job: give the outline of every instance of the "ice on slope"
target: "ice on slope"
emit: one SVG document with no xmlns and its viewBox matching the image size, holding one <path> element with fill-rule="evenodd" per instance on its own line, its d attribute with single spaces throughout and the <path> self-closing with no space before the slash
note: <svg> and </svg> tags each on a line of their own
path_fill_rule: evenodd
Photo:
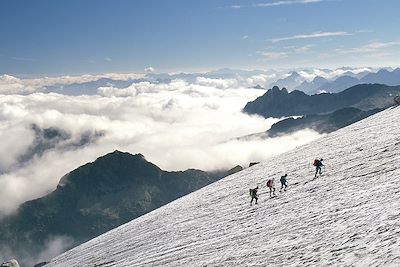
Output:
<svg viewBox="0 0 400 267">
<path fill-rule="evenodd" d="M 286 266 L 400 266 L 400 108 L 391 108 L 311 143 L 230 176 L 154 211 L 73 249 L 53 259 L 48 266 Z M 289 190 L 269 200 L 265 185 L 268 178 L 277 177 L 288 172 Z M 316 180 L 309 181 L 313 176 L 312 159 L 323 156 L 326 167 L 324 175 Z M 250 207 L 248 188 L 261 184 L 259 204 Z"/>
</svg>

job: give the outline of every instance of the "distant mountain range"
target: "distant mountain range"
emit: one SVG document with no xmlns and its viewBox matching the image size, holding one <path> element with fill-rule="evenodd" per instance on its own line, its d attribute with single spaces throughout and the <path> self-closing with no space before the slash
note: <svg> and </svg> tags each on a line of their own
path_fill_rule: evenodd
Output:
<svg viewBox="0 0 400 267">
<path fill-rule="evenodd" d="M 400 68 L 389 70 L 385 68 L 380 69 L 375 72 L 370 68 L 358 69 L 345 67 L 337 69 L 308 69 L 286 72 L 270 70 L 242 70 L 225 68 L 203 73 L 177 73 L 173 74 L 165 73 L 150 73 L 145 76 L 154 82 L 169 82 L 174 79 L 181 79 L 194 83 L 197 77 L 204 77 L 214 79 L 237 79 L 239 83 L 260 75 L 265 78 L 264 83 L 259 82 L 248 87 L 252 88 L 261 89 L 277 86 L 281 88 L 285 88 L 289 91 L 297 90 L 302 91 L 310 95 L 322 92 L 340 92 L 352 86 L 359 84 L 378 83 L 393 86 L 400 85 Z M 312 81 L 309 77 L 313 77 Z"/>
<path fill-rule="evenodd" d="M 299 73 L 294 71 L 287 77 L 280 79 L 270 85 L 276 86 L 282 88 L 286 88 L 290 89 L 294 88 L 304 81 L 303 80 L 302 76 Z"/>
<path fill-rule="evenodd" d="M 336 69 L 300 69 L 293 71 L 261 70 L 245 70 L 225 68 L 202 73 L 150 73 L 146 75 L 146 79 L 157 82 L 168 82 L 174 79 L 182 79 L 190 83 L 195 81 L 197 77 L 204 77 L 214 79 L 236 79 L 239 84 L 251 80 L 255 77 L 263 77 L 264 81 L 258 81 L 254 84 L 246 84 L 251 88 L 271 88 L 275 86 L 288 89 L 288 91 L 299 90 L 309 94 L 315 94 L 323 91 L 330 92 L 339 92 L 356 84 L 369 83 L 379 83 L 393 86 L 400 85 L 400 68 L 393 70 L 389 68 L 383 68 L 375 70 L 371 68 L 357 68 L 343 67 Z"/>
<path fill-rule="evenodd" d="M 98 93 L 98 87 L 107 87 L 114 86 L 112 87 L 122 88 L 127 87 L 133 83 L 138 83 L 144 81 L 143 79 L 119 80 L 112 79 L 108 78 L 101 78 L 94 81 L 78 83 L 66 84 L 58 84 L 47 86 L 45 92 L 53 92 L 66 95 L 71 95 L 75 96 L 80 95 L 94 95 Z"/>
<path fill-rule="evenodd" d="M 390 85 L 399 85 L 399 69 L 394 70 L 383 68 L 375 73 L 373 68 L 363 68 L 359 69 L 355 68 L 344 67 L 336 69 L 298 69 L 294 71 L 276 70 L 271 69 L 267 70 L 247 70 L 224 68 L 206 72 L 197 72 L 161 73 L 153 72 L 145 74 L 139 78 L 112 78 L 99 76 L 97 80 L 89 81 L 82 79 L 81 82 L 77 76 L 75 83 L 63 83 L 64 80 L 43 86 L 43 92 L 53 92 L 68 95 L 93 95 L 98 93 L 98 88 L 103 87 L 126 88 L 132 84 L 147 81 L 153 83 L 168 83 L 176 79 L 184 80 L 189 83 L 196 83 L 198 78 L 202 77 L 210 79 L 229 79 L 237 81 L 236 85 L 251 88 L 257 87 L 262 88 L 270 88 L 274 86 L 283 87 L 288 89 L 288 91 L 299 90 L 311 94 L 317 93 L 321 91 L 336 92 L 361 83 L 380 83 Z M 2 76 L 0 76 L 0 81 L 2 80 Z"/>
<path fill-rule="evenodd" d="M 382 69 L 375 73 L 363 72 L 361 76 L 352 75 L 348 73 L 346 73 L 332 81 L 330 81 L 322 77 L 318 76 L 311 81 L 310 82 L 306 81 L 295 87 L 291 86 L 285 88 L 294 88 L 294 90 L 299 90 L 311 95 L 316 93 L 327 92 L 335 93 L 340 92 L 348 88 L 358 84 L 372 84 L 376 83 L 381 84 L 392 86 L 400 85 L 400 67 L 392 71 L 389 71 L 385 69 Z M 279 83 L 282 85 L 279 87 L 285 87 L 284 84 L 286 83 Z"/>
<path fill-rule="evenodd" d="M 245 70 L 225 68 L 215 70 L 207 72 L 196 72 L 162 73 L 152 72 L 131 77 L 114 75 L 112 79 L 106 75 L 102 76 L 100 75 L 92 80 L 88 81 L 86 76 L 58 79 L 54 78 L 50 80 L 42 79 L 22 79 L 8 75 L 0 75 L 0 82 L 3 80 L 12 86 L 13 82 L 40 88 L 36 90 L 48 93 L 52 92 L 67 95 L 97 95 L 99 87 L 125 88 L 133 84 L 142 82 L 161 83 L 169 83 L 175 79 L 183 80 L 189 83 L 198 83 L 198 78 L 217 79 L 226 79 L 234 81 L 235 86 L 261 89 L 275 86 L 288 89 L 288 91 L 299 90 L 309 94 L 313 94 L 323 92 L 338 92 L 354 85 L 364 83 L 379 83 L 389 85 L 400 85 L 400 68 L 395 70 L 384 68 L 377 70 L 370 68 L 363 68 L 359 69 L 355 68 L 344 67 L 336 69 L 298 69 L 294 71 L 280 70 Z"/>
<path fill-rule="evenodd" d="M 295 90 L 302 91 L 307 94 L 313 94 L 316 90 L 316 88 L 320 88 L 323 85 L 330 82 L 328 80 L 322 77 L 318 76 L 311 81 L 309 83 L 308 81 L 304 81 L 299 85 L 295 87 L 294 86 Z M 283 87 L 285 86 L 280 86 Z"/>
<path fill-rule="evenodd" d="M 266 117 L 273 117 L 277 118 L 293 116 L 317 114 L 334 112 L 336 110 L 348 107 L 354 107 L 363 110 L 369 110 L 386 107 L 394 103 L 394 96 L 400 94 L 400 86 L 388 86 L 380 84 L 360 84 L 347 89 L 339 93 L 333 94 L 324 93 L 316 95 L 308 95 L 303 92 L 295 90 L 289 93 L 284 87 L 281 91 L 278 87 L 274 87 L 253 101 L 247 103 L 243 111 L 249 114 L 257 114 Z"/>
<path fill-rule="evenodd" d="M 220 179 L 228 174 L 224 171 L 212 173 L 191 169 L 184 171 L 168 172 L 147 161 L 141 154 L 133 155 L 118 151 L 99 157 L 96 161 L 84 165 L 70 172 L 61 179 L 55 191 L 41 198 L 27 202 L 21 205 L 16 213 L 1 220 L 0 225 L 0 247 L 6 247 L 14 253 L 13 257 L 22 258 L 29 253 L 38 254 L 48 239 L 55 236 L 64 236 L 71 237 L 74 241 L 73 246 L 81 243 L 153 210 L 174 200 Z"/>
</svg>

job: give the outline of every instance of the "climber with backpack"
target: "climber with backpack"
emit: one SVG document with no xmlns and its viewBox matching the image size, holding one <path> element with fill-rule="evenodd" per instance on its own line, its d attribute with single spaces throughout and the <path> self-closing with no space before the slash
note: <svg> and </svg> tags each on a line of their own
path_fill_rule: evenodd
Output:
<svg viewBox="0 0 400 267">
<path fill-rule="evenodd" d="M 286 177 L 287 179 L 287 174 L 286 174 L 282 176 L 281 177 L 280 179 L 281 185 L 280 191 L 281 193 L 283 188 L 285 192 L 287 187 L 287 182 Z"/>
<path fill-rule="evenodd" d="M 324 166 L 322 157 L 321 159 L 315 159 L 313 163 L 313 166 L 317 167 L 316 168 L 316 170 L 314 178 L 317 178 L 318 176 L 318 172 L 321 176 L 322 172 L 322 166 Z"/>
<path fill-rule="evenodd" d="M 254 200 L 255 200 L 255 204 L 257 204 L 258 199 L 258 195 L 257 193 L 258 189 L 258 185 L 256 188 L 250 189 L 249 190 L 251 198 L 250 205 L 252 205 L 253 201 Z"/>
<path fill-rule="evenodd" d="M 275 195 L 275 189 L 274 182 L 274 178 L 270 179 L 267 182 L 267 186 L 270 190 L 270 197 L 276 196 Z"/>
</svg>

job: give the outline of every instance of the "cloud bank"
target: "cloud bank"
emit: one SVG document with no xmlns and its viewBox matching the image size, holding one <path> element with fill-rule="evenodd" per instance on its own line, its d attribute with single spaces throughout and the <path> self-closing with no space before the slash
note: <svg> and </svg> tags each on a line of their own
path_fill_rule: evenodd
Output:
<svg viewBox="0 0 400 267">
<path fill-rule="evenodd" d="M 18 261 L 21 266 L 33 266 L 36 264 L 48 261 L 50 259 L 64 252 L 68 249 L 70 249 L 74 242 L 72 238 L 67 236 L 52 236 L 48 238 L 42 247 L 26 248 L 22 243 L 20 251 L 10 251 L 10 249 L 6 247 L 0 247 L 0 262 L 4 262 L 10 260 L 10 255 L 18 255 Z"/>
<path fill-rule="evenodd" d="M 263 94 L 266 90 L 254 89 L 247 87 L 259 82 L 265 82 L 272 76 L 262 73 L 234 79 L 198 76 L 191 80 L 175 79 L 166 82 L 146 81 L 134 82 L 127 87 L 103 86 L 97 88 L 97 94 L 72 96 L 49 92 L 45 93 L 38 89 L 49 82 L 48 78 L 25 81 L 14 77 L 1 76 L 8 84 L 20 84 L 17 90 L 11 91 L 6 85 L 0 99 L 0 145 L 4 148 L 0 153 L 0 216 L 12 213 L 21 202 L 39 197 L 54 190 L 59 180 L 63 175 L 80 166 L 116 149 L 145 155 L 146 159 L 166 170 L 183 170 L 189 168 L 196 168 L 205 170 L 228 169 L 239 164 L 245 166 L 254 161 L 261 161 L 320 137 L 316 132 L 306 131 L 287 136 L 271 139 L 238 140 L 237 137 L 266 131 L 277 120 L 248 115 L 241 112 L 245 104 Z M 70 78 L 51 78 L 58 82 L 78 81 L 78 77 Z M 92 76 L 83 76 L 84 81 L 90 80 Z"/>
</svg>

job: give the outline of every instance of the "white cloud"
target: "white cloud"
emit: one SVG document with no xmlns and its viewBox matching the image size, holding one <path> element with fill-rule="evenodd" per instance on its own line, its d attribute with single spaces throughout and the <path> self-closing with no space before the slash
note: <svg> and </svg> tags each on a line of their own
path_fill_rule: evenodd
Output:
<svg viewBox="0 0 400 267">
<path fill-rule="evenodd" d="M 254 75 L 250 77 L 246 78 L 246 80 L 245 80 L 248 87 L 252 87 L 258 85 L 265 86 L 273 80 L 274 80 L 277 78 L 277 74 L 274 73 L 269 75 L 265 74 Z"/>
<path fill-rule="evenodd" d="M 147 73 L 151 73 L 155 71 L 156 70 L 152 67 L 147 67 L 143 70 Z"/>
<path fill-rule="evenodd" d="M 287 52 L 265 51 L 257 51 L 257 54 L 261 55 L 265 60 L 274 60 L 286 58 L 289 56 L 289 53 Z"/>
<path fill-rule="evenodd" d="M 329 69 L 320 69 L 316 68 L 307 70 L 302 70 L 298 71 L 298 72 L 305 80 L 310 81 L 314 79 L 315 77 L 319 76 L 329 80 L 332 80 L 348 72 L 352 72 L 352 73 L 356 74 L 367 71 L 367 72 L 371 72 L 373 69 L 365 67 L 360 67 L 362 68 L 340 68 L 331 70 Z"/>
<path fill-rule="evenodd" d="M 274 51 L 270 50 L 262 51 L 257 51 L 256 53 L 260 55 L 261 55 L 264 60 L 272 61 L 287 58 L 290 56 L 293 56 L 298 54 L 302 54 L 309 53 L 311 50 L 315 45 L 309 44 L 310 45 L 299 46 L 301 47 L 293 46 L 289 46 L 283 47 L 284 51 Z"/>
<path fill-rule="evenodd" d="M 11 59 L 18 61 L 34 62 L 40 61 L 39 60 L 35 58 L 21 57 L 11 57 Z"/>
<path fill-rule="evenodd" d="M 1 140 L 11 140 L 14 145 L 0 151 L 1 168 L 5 171 L 0 176 L 0 214 L 12 212 L 18 204 L 30 199 L 38 197 L 53 190 L 62 176 L 77 167 L 115 149 L 136 153 L 142 153 L 150 161 L 167 170 L 181 170 L 189 168 L 196 168 L 207 170 L 218 168 L 229 168 L 239 164 L 246 165 L 251 161 L 260 161 L 278 153 L 293 148 L 297 145 L 319 137 L 315 132 L 306 132 L 278 139 L 237 141 L 238 137 L 267 130 L 277 120 L 243 114 L 241 110 L 247 102 L 253 100 L 265 92 L 264 90 L 244 88 L 242 84 L 261 83 L 272 77 L 267 75 L 255 75 L 247 80 L 197 78 L 193 84 L 182 80 L 174 80 L 169 83 L 156 83 L 146 82 L 134 83 L 126 88 L 104 87 L 99 89 L 99 95 L 85 96 L 68 96 L 52 93 L 35 93 L 27 95 L 3 95 L 0 99 Z M 86 132 L 105 132 L 104 136 L 83 147 L 69 148 L 60 144 L 22 165 L 17 164 L 19 156 L 24 154 L 34 138 L 34 132 L 30 130 L 33 123 L 41 128 L 55 128 L 64 130 L 76 141 Z M 3 141 L 2 148 L 7 144 Z"/>
<path fill-rule="evenodd" d="M 310 45 L 306 45 L 299 47 L 295 47 L 294 50 L 295 53 L 305 53 L 310 51 L 311 49 L 312 48 L 316 46 L 314 45 L 308 44 Z"/>
<path fill-rule="evenodd" d="M 38 89 L 37 87 L 30 85 L 25 85 L 21 79 L 5 74 L 4 75 L 0 75 L 0 94 L 28 94 L 37 91 Z"/>
<path fill-rule="evenodd" d="M 204 86 L 214 87 L 220 89 L 226 89 L 231 88 L 238 87 L 238 83 L 236 79 L 223 79 L 217 78 L 219 79 L 213 78 L 197 77 L 196 80 L 196 84 L 198 84 Z"/>
<path fill-rule="evenodd" d="M 104 60 L 110 62 L 113 60 L 109 57 L 105 57 Z"/>
<path fill-rule="evenodd" d="M 257 7 L 272 7 L 285 5 L 302 4 L 307 4 L 323 2 L 325 0 L 293 0 L 289 1 L 287 0 L 285 1 L 278 1 L 266 3 L 263 3 L 255 4 L 252 6 Z"/>
<path fill-rule="evenodd" d="M 30 248 L 23 244 L 20 245 L 19 251 L 13 251 L 9 248 L 5 247 L 0 247 L 0 262 L 2 262 L 9 259 L 9 255 L 19 255 L 18 262 L 21 266 L 33 266 L 36 264 L 47 261 L 52 258 L 60 254 L 70 248 L 74 243 L 73 238 L 66 236 L 50 236 L 47 241 L 45 239 L 45 244 L 41 247 Z"/>
<path fill-rule="evenodd" d="M 102 78 L 107 78 L 115 80 L 126 81 L 128 80 L 144 78 L 144 74 L 128 73 L 106 73 L 108 74 L 92 75 L 89 74 L 77 76 L 70 76 L 48 77 L 29 79 L 22 79 L 9 75 L 5 74 L 0 76 L 0 94 L 26 94 L 43 91 L 47 86 L 58 85 L 67 85 L 76 83 L 79 84 L 89 82 L 96 81 Z"/>
<path fill-rule="evenodd" d="M 303 4 L 301 5 L 307 4 L 318 3 L 326 1 L 327 0 L 280 0 L 282 1 L 277 1 L 264 3 L 260 3 L 249 5 L 232 5 L 228 8 L 235 9 L 240 9 L 245 7 L 249 7 L 264 8 L 282 6 L 290 5 L 294 5 Z"/>
<path fill-rule="evenodd" d="M 365 30 L 361 29 L 363 30 L 357 30 L 356 33 L 372 33 L 375 31 L 371 30 Z"/>
<path fill-rule="evenodd" d="M 19 123 L 20 118 L 17 117 L 21 116 L 25 116 L 26 112 L 22 110 L 22 114 L 17 115 L 9 113 L 19 112 L 19 107 L 10 105 L 8 105 L 2 108 L 5 116 L 9 115 L 15 118 L 14 120 L 2 122 L 0 126 L 0 147 L 2 147 L 2 150 L 8 153 L 0 153 L 0 173 L 8 170 L 14 166 L 17 162 L 22 153 L 27 150 L 33 141 L 33 137 L 31 133 L 29 128 L 24 125 Z"/>
<path fill-rule="evenodd" d="M 336 52 L 344 54 L 368 54 L 380 51 L 379 54 L 382 54 L 382 50 L 386 48 L 388 48 L 396 46 L 400 46 L 400 41 L 384 42 L 380 42 L 374 41 L 359 47 L 347 48 L 340 48 L 336 49 Z"/>
<path fill-rule="evenodd" d="M 309 34 L 302 34 L 286 37 L 279 38 L 275 38 L 270 40 L 272 42 L 278 42 L 291 40 L 306 39 L 321 38 L 330 37 L 345 36 L 352 35 L 351 33 L 340 31 L 336 32 L 316 32 Z"/>
<path fill-rule="evenodd" d="M 74 244 L 74 242 L 72 238 L 67 236 L 52 236 L 47 240 L 45 245 L 41 252 L 37 255 L 35 261 L 31 261 L 31 266 L 33 266 L 32 264 L 43 262 L 47 261 L 52 258 L 59 255 L 69 248 Z"/>
</svg>

